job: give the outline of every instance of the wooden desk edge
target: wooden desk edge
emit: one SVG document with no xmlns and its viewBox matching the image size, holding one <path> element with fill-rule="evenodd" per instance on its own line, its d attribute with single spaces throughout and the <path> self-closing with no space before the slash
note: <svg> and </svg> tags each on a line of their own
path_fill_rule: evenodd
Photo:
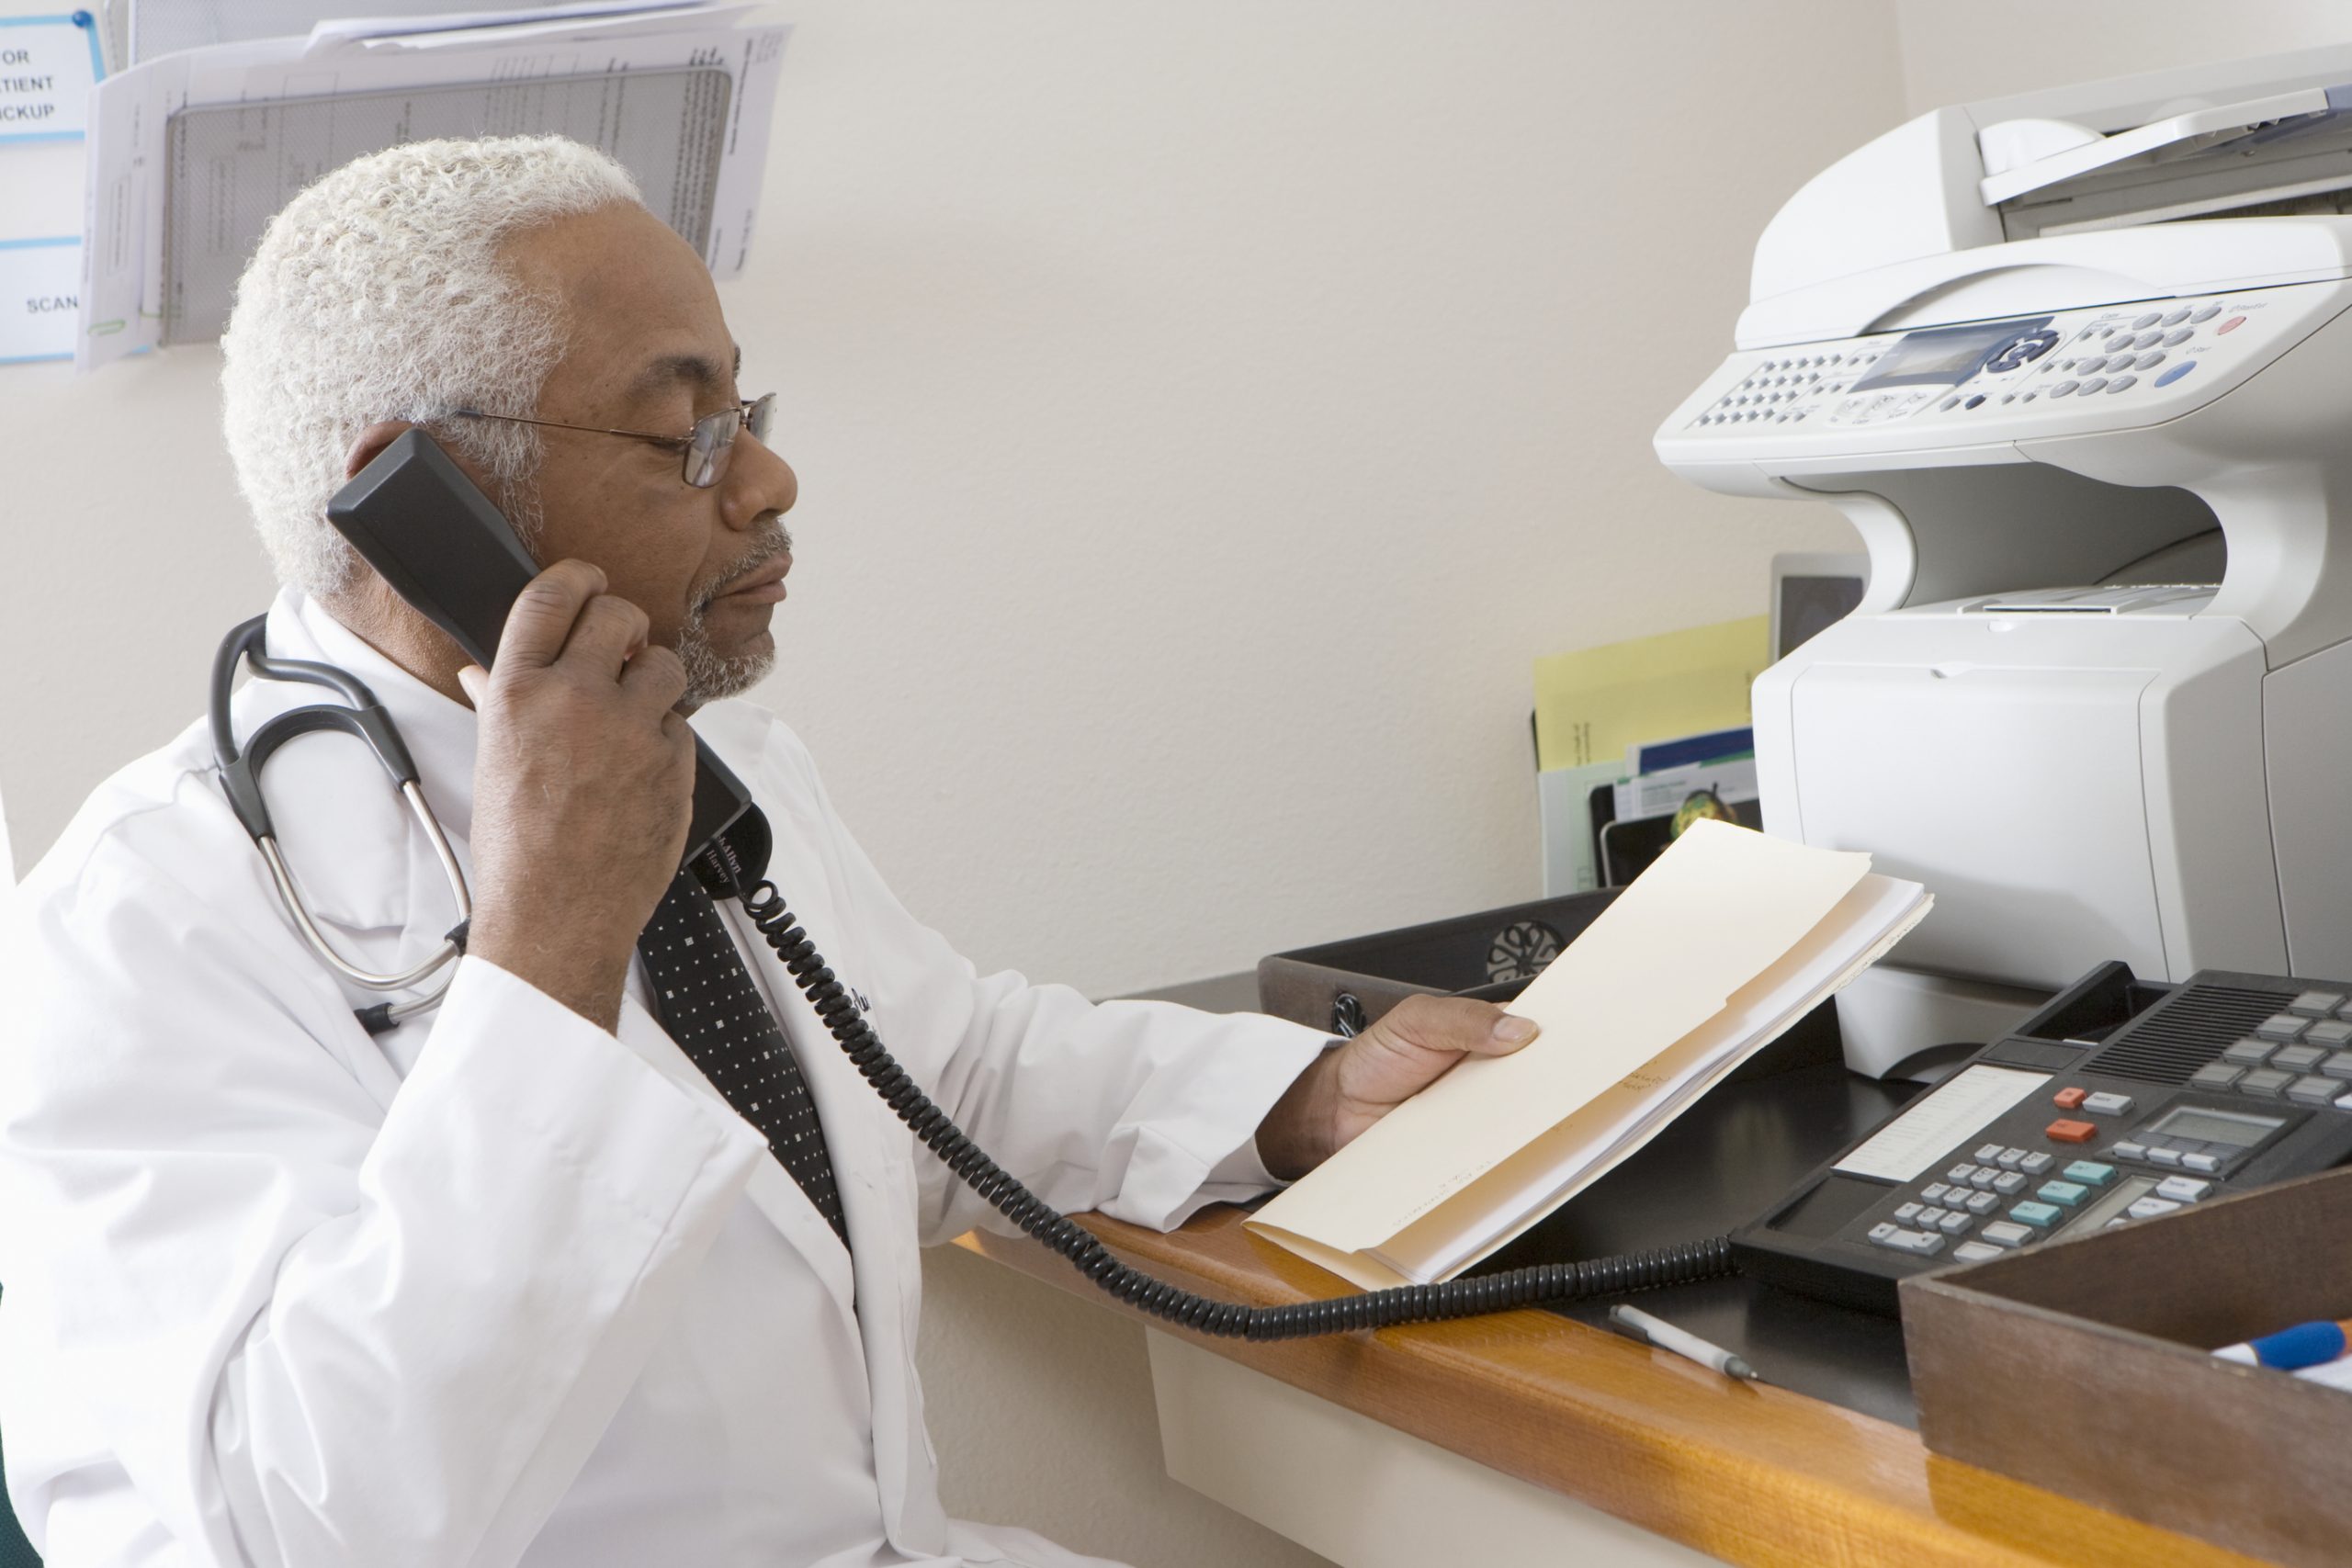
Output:
<svg viewBox="0 0 2352 1568">
<path fill-rule="evenodd" d="M 1452 1452 L 1733 1562 L 1809 1568 L 1824 1562 L 1899 1562 L 1926 1568 L 2137 1568 L 2154 1560 L 2186 1568 L 2224 1568 L 2254 1560 L 1928 1453 L 1914 1432 L 1784 1390 L 1736 1383 L 1689 1363 L 1541 1311 L 1274 1344 L 1205 1338 L 1117 1304 L 1035 1242 L 973 1232 L 957 1244 Z M 1242 1229 L 1242 1211 L 1216 1206 L 1167 1235 L 1093 1214 L 1078 1218 L 1129 1262 L 1192 1291 L 1263 1306 L 1343 1293 L 1347 1286 Z"/>
</svg>

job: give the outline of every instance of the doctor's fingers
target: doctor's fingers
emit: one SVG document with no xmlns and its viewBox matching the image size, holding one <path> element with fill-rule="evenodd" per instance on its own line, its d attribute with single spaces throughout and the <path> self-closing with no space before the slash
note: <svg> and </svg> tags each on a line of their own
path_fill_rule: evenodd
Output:
<svg viewBox="0 0 2352 1568">
<path fill-rule="evenodd" d="M 556 663 L 609 681 L 618 681 L 630 660 L 646 647 L 650 624 L 645 613 L 632 603 L 606 592 L 591 597 L 579 612 Z"/>
<path fill-rule="evenodd" d="M 684 696 L 689 680 L 683 660 L 672 649 L 650 644 L 632 656 L 619 676 L 619 684 L 633 702 L 640 704 L 649 711 L 657 712 L 673 708 Z"/>
<path fill-rule="evenodd" d="M 493 664 L 492 675 L 508 675 L 515 670 L 548 666 L 560 655 L 584 604 L 605 591 L 607 581 L 600 567 L 576 559 L 565 559 L 547 568 L 524 587 L 507 615 Z"/>
<path fill-rule="evenodd" d="M 1405 998 L 1364 1032 L 1380 1038 L 1384 1043 L 1410 1050 L 1448 1055 L 1509 1055 L 1526 1043 L 1538 1032 L 1534 1021 L 1509 1014 L 1490 1002 L 1466 998 L 1416 996 Z"/>
</svg>

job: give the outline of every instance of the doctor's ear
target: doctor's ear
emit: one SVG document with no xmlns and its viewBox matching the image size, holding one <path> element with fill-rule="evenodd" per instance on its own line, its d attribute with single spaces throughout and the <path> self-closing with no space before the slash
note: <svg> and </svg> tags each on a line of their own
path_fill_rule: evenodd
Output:
<svg viewBox="0 0 2352 1568">
<path fill-rule="evenodd" d="M 354 477 L 401 434 L 413 426 L 412 421 L 380 421 L 368 426 L 359 433 L 346 451 L 345 475 L 346 479 Z"/>
</svg>

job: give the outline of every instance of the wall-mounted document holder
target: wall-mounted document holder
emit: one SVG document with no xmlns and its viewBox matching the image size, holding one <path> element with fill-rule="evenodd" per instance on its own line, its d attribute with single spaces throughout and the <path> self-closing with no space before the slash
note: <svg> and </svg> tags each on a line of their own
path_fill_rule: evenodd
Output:
<svg viewBox="0 0 2352 1568">
<path fill-rule="evenodd" d="M 603 148 L 635 176 L 647 207 L 701 252 L 708 245 L 720 160 L 733 97 L 731 78 L 722 68 L 692 68 L 420 87 L 185 109 L 168 118 L 160 343 L 166 344 L 215 340 L 225 327 L 235 284 L 270 217 L 301 186 L 356 158 L 407 141 L 552 132 Z"/>
<path fill-rule="evenodd" d="M 222 331 L 235 283 L 267 221 L 300 188 L 350 160 L 399 143 L 435 138 L 557 133 L 602 149 L 632 173 L 650 208 L 697 248 L 716 277 L 732 276 L 743 265 L 763 178 L 774 101 L 788 28 L 744 4 L 662 6 L 649 6 L 548 17 L 484 13 L 425 24 L 400 19 L 321 23 L 309 34 L 223 44 L 157 57 L 108 78 L 91 95 L 85 261 L 74 355 L 85 370 L 144 347 L 211 341 Z"/>
</svg>

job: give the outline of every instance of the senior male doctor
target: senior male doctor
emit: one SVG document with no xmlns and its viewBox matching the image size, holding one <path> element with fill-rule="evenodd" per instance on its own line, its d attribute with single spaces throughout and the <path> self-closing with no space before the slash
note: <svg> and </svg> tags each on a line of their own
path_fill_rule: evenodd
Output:
<svg viewBox="0 0 2352 1568">
<path fill-rule="evenodd" d="M 1342 1049 L 1287 1023 L 1081 997 L 974 968 L 900 907 L 840 821 L 798 740 L 763 707 L 727 701 L 768 672 L 797 483 L 737 387 L 737 354 L 706 270 L 603 155 L 554 138 L 403 145 L 331 173 L 274 220 L 243 280 L 224 345 L 225 427 L 239 479 L 285 587 L 266 620 L 272 654 L 339 664 L 370 686 L 403 731 L 475 899 L 469 948 L 441 1001 L 372 1036 L 354 1010 L 381 998 L 342 983 L 299 936 L 223 795 L 201 725 L 103 784 L 26 884 L 12 911 L 0 1094 L 0 1422 L 15 1506 L 51 1564 L 433 1564 L 723 1568 L 1080 1561 L 1033 1535 L 945 1518 L 913 1368 L 922 1247 L 992 1220 L 861 1081 L 741 912 L 679 886 L 695 728 L 746 781 L 775 837 L 770 874 L 899 1060 L 981 1145 L 1052 1204 L 1159 1226 L 1302 1172 L 1469 1053 L 1510 1050 L 1529 1030 L 1470 1001 L 1407 1006 Z M 514 607 L 493 670 L 478 671 L 323 525 L 328 495 L 413 422 L 440 439 L 504 510 L 547 569 Z M 266 789 L 288 862 L 328 939 L 358 962 L 393 969 L 430 950 L 455 918 L 441 872 L 372 754 L 347 736 L 300 739 L 271 762 Z M 254 682 L 234 702 L 238 735 L 316 690 Z"/>
</svg>

